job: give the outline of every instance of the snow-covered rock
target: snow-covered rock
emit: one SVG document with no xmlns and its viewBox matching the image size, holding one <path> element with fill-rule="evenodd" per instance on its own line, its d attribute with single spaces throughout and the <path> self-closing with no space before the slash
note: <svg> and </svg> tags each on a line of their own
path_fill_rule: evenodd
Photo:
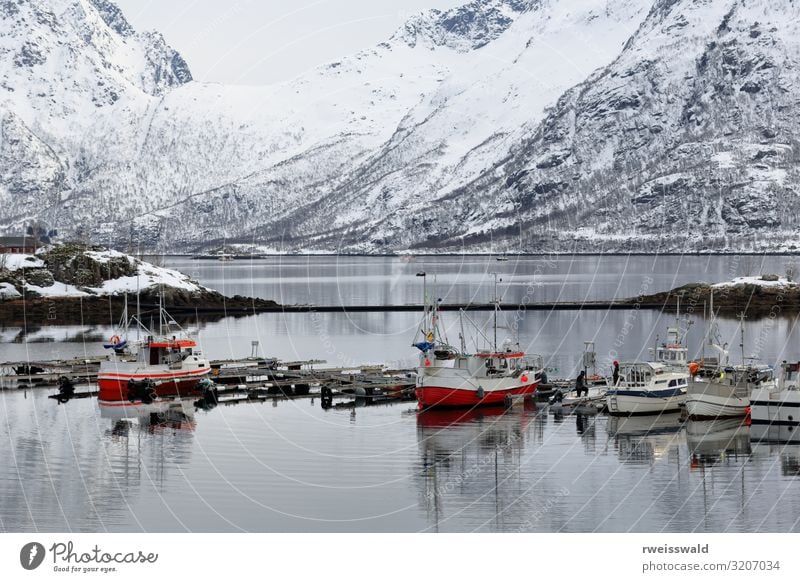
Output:
<svg viewBox="0 0 800 582">
<path fill-rule="evenodd" d="M 100 297 L 139 293 L 155 297 L 158 293 L 172 294 L 179 292 L 191 295 L 214 293 L 180 272 L 155 265 L 117 251 L 73 245 L 57 245 L 43 248 L 37 256 L 16 254 L 0 255 L 0 276 L 2 288 L 0 294 L 4 299 L 20 297 L 24 294 L 53 298 L 85 297 L 90 296 Z"/>
<path fill-rule="evenodd" d="M 738 277 L 730 281 L 722 282 L 712 285 L 713 288 L 718 289 L 740 286 L 752 286 L 768 288 L 781 288 L 798 287 L 797 281 L 791 281 L 784 277 L 776 276 L 748 276 L 744 277 Z"/>
</svg>

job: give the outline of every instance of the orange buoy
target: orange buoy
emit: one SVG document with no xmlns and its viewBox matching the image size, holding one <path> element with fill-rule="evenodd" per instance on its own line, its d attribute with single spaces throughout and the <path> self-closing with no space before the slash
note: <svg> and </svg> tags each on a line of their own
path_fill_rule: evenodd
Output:
<svg viewBox="0 0 800 582">
<path fill-rule="evenodd" d="M 527 375 L 523 375 L 522 377 L 521 375 L 521 381 L 525 383 L 527 383 L 529 379 Z"/>
</svg>

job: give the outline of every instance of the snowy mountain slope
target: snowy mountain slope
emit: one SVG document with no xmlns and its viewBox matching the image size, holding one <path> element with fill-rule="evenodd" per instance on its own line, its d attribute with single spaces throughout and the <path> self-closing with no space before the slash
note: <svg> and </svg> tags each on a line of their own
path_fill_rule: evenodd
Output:
<svg viewBox="0 0 800 582">
<path fill-rule="evenodd" d="M 193 82 L 186 63 L 155 33 L 135 33 L 111 0 L 0 1 L 0 163 L 0 229 L 14 229 L 36 217 L 64 231 L 122 247 L 133 244 L 189 249 L 226 242 L 251 242 L 271 248 L 365 251 L 479 248 L 695 248 L 779 247 L 797 240 L 797 168 L 798 12 L 797 0 L 477 0 L 446 12 L 430 11 L 411 18 L 387 42 L 284 83 L 265 87 L 234 87 Z"/>
<path fill-rule="evenodd" d="M 797 244 L 800 184 L 796 90 L 800 85 L 800 7 L 797 2 L 665 0 L 655 3 L 647 19 L 613 63 L 564 95 L 531 137 L 519 143 L 506 163 L 498 164 L 473 186 L 499 196 L 502 192 L 515 197 L 518 216 L 509 216 L 509 222 L 524 225 L 520 244 L 527 247 L 553 243 L 553 236 L 586 247 L 690 249 L 751 248 L 779 248 L 784 243 Z"/>
<path fill-rule="evenodd" d="M 4 218 L 14 221 L 42 214 L 60 205 L 63 193 L 82 178 L 76 159 L 83 140 L 91 139 L 94 127 L 105 119 L 111 124 L 127 111 L 141 109 L 150 99 L 192 79 L 186 64 L 164 41 L 158 33 L 136 34 L 113 3 L 106 0 L 3 0 L 0 4 L 0 157 L 3 161 L 0 192 Z"/>
<path fill-rule="evenodd" d="M 627 0 L 605 2 L 602 11 L 582 0 L 474 3 L 447 13 L 430 13 L 424 27 L 420 17 L 405 26 L 389 42 L 284 85 L 267 88 L 236 88 L 191 84 L 169 93 L 149 114 L 146 147 L 126 165 L 140 168 L 135 183 L 116 170 L 99 175 L 89 191 L 113 193 L 102 199 L 103 215 L 142 214 L 155 205 L 145 236 L 176 237 L 169 242 L 185 243 L 180 227 L 169 232 L 160 225 L 176 220 L 198 226 L 204 238 L 241 237 L 275 246 L 359 245 L 360 250 L 378 250 L 428 203 L 467 182 L 502 155 L 562 92 L 614 57 L 645 12 L 640 3 Z M 451 33 L 436 33 L 444 25 L 468 30 L 456 43 Z M 135 195 L 157 174 L 152 193 L 144 197 Z M 93 146 L 105 156 L 115 145 L 101 141 Z M 119 228 L 96 229 L 110 237 L 121 234 Z M 144 123 L 141 119 L 128 125 L 136 129 Z M 181 174 L 173 171 L 180 159 Z M 121 140 L 122 147 L 136 137 Z"/>
</svg>

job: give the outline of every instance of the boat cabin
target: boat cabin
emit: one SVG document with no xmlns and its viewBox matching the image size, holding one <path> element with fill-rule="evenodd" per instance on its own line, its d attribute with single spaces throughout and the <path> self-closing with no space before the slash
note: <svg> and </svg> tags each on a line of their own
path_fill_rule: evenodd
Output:
<svg viewBox="0 0 800 582">
<path fill-rule="evenodd" d="M 634 363 L 625 363 L 620 366 L 620 380 L 619 384 L 629 388 L 643 388 L 651 386 L 658 388 L 682 388 L 688 385 L 689 373 L 683 374 L 676 373 L 674 369 L 668 369 L 664 363 L 658 362 L 638 362 Z"/>
<path fill-rule="evenodd" d="M 148 336 L 140 348 L 140 361 L 144 361 L 151 365 L 158 365 L 179 366 L 188 357 L 194 355 L 194 348 L 196 348 L 196 341 L 184 338 L 179 339 L 174 336 L 171 339 L 167 338 L 155 338 L 152 336 Z"/>
<path fill-rule="evenodd" d="M 656 361 L 672 365 L 683 366 L 688 365 L 688 349 L 681 344 L 680 340 L 678 327 L 670 327 L 667 331 L 667 341 L 656 347 L 655 356 Z"/>
</svg>

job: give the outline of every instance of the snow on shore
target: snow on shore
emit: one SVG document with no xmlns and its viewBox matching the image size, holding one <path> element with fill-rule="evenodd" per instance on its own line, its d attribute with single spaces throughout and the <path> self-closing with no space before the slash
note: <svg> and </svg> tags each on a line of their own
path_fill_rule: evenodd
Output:
<svg viewBox="0 0 800 582">
<path fill-rule="evenodd" d="M 191 293 L 207 292 L 209 290 L 178 271 L 154 265 L 115 250 L 87 250 L 82 253 L 100 265 L 107 264 L 111 261 L 127 260 L 137 274 L 104 280 L 101 286 L 93 287 L 89 286 L 81 287 L 55 280 L 51 285 L 34 284 L 29 279 L 36 279 L 35 274 L 48 271 L 45 262 L 39 256 L 20 254 L 0 254 L 0 271 L 8 271 L 14 280 L 19 282 L 16 286 L 8 282 L 0 282 L 0 299 L 17 298 L 23 296 L 20 292 L 23 286 L 26 291 L 34 292 L 44 297 L 57 298 L 99 296 L 109 296 L 149 291 L 159 287 L 182 290 Z"/>
<path fill-rule="evenodd" d="M 791 281 L 784 277 L 770 277 L 766 279 L 762 276 L 747 276 L 736 278 L 730 281 L 713 284 L 711 288 L 728 288 L 737 286 L 750 285 L 765 287 L 793 287 L 797 286 L 797 282 Z"/>
</svg>

